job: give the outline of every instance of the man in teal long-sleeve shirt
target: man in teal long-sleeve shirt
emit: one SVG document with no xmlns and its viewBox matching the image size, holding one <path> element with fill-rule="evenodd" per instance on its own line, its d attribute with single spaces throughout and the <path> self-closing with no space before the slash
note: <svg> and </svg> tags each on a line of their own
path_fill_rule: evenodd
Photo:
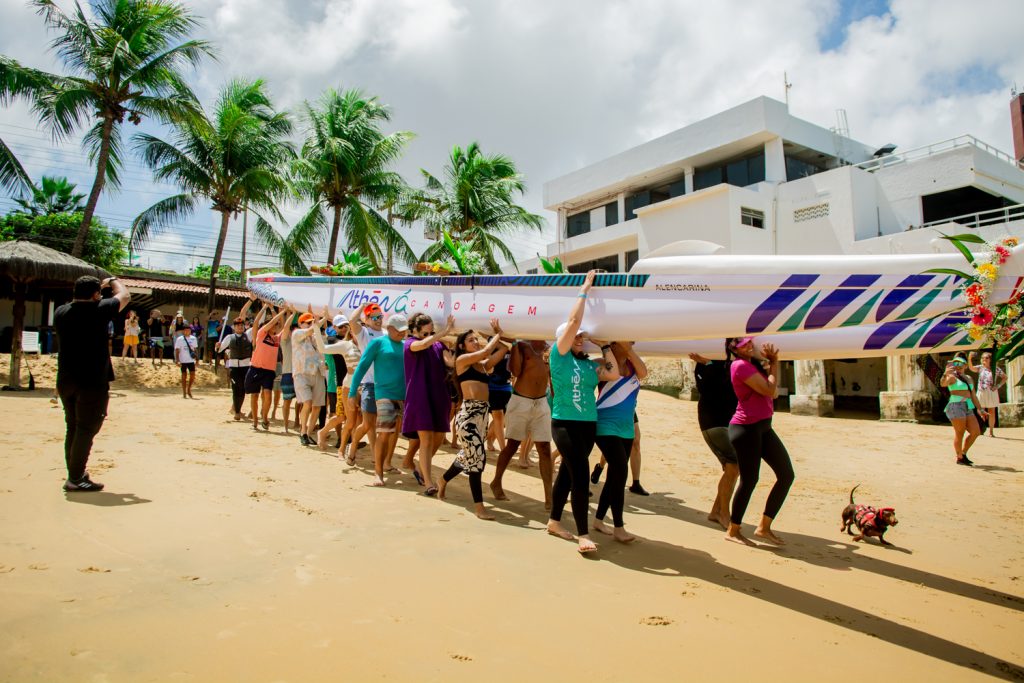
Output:
<svg viewBox="0 0 1024 683">
<path fill-rule="evenodd" d="M 351 381 L 349 396 L 354 398 L 363 377 L 372 365 L 374 369 L 375 394 L 377 413 L 376 429 L 377 435 L 374 447 L 375 486 L 384 486 L 383 467 L 386 455 L 394 449 L 400 429 L 402 410 L 406 394 L 403 341 L 408 331 L 407 318 L 401 314 L 394 314 L 388 319 L 386 327 L 387 334 L 371 340 L 363 351 Z"/>
</svg>

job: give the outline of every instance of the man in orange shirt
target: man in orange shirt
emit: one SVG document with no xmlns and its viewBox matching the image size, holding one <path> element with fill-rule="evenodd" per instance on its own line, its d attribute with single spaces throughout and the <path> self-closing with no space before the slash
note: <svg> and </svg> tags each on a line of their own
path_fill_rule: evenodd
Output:
<svg viewBox="0 0 1024 683">
<path fill-rule="evenodd" d="M 253 429 L 257 429 L 261 422 L 264 430 L 269 430 L 269 413 L 281 339 L 280 323 L 287 312 L 282 308 L 272 319 L 258 329 L 255 336 L 250 368 L 246 375 L 244 385 L 246 394 L 251 396 L 251 410 Z M 263 400 L 262 409 L 258 411 L 260 394 Z"/>
</svg>

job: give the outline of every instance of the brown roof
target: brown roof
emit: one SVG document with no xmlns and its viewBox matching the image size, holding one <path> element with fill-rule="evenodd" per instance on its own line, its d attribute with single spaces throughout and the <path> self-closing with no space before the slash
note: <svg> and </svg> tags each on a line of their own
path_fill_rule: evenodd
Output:
<svg viewBox="0 0 1024 683">
<path fill-rule="evenodd" d="M 208 286 L 196 284 L 130 277 L 119 277 L 120 281 L 127 287 L 143 288 L 165 292 L 181 292 L 191 294 L 206 295 L 209 290 Z M 216 291 L 217 295 L 231 298 L 242 299 L 249 298 L 247 289 L 219 286 Z"/>
</svg>

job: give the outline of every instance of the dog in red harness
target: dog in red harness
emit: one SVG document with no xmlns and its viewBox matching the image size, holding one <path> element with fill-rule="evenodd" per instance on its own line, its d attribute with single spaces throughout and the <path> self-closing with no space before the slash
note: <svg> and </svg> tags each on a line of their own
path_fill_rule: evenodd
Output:
<svg viewBox="0 0 1024 683">
<path fill-rule="evenodd" d="M 850 491 L 850 503 L 843 509 L 841 530 L 852 536 L 854 541 L 860 541 L 867 537 L 877 537 L 882 545 L 893 545 L 884 540 L 884 535 L 889 528 L 898 525 L 894 508 L 889 507 L 879 508 L 856 504 L 854 500 L 854 493 L 859 484 Z M 850 528 L 854 525 L 858 528 L 859 534 L 855 536 Z"/>
</svg>

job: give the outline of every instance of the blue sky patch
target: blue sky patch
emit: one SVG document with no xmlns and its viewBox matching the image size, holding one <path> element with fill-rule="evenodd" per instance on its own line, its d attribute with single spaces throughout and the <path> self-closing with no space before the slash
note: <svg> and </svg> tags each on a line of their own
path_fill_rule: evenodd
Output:
<svg viewBox="0 0 1024 683">
<path fill-rule="evenodd" d="M 867 17 L 882 16 L 889 11 L 889 0 L 840 0 L 837 16 L 826 28 L 819 41 L 822 50 L 827 51 L 837 50 L 846 40 L 849 25 Z"/>
</svg>

